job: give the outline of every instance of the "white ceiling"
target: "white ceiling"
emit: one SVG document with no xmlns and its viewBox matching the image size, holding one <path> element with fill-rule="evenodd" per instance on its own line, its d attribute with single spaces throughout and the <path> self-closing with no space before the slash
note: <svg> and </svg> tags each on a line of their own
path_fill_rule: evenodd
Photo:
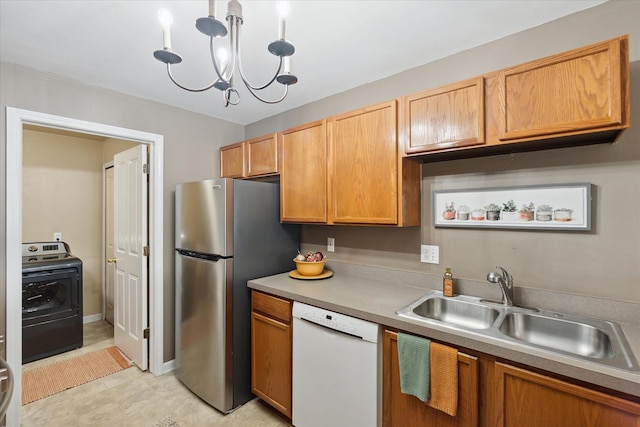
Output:
<svg viewBox="0 0 640 427">
<path fill-rule="evenodd" d="M 212 82 L 214 72 L 208 56 L 209 40 L 194 28 L 196 18 L 209 14 L 207 0 L 164 1 L 160 0 L 124 0 L 116 1 L 0 0 L 0 60 L 50 72 L 87 83 L 244 125 L 308 103 L 439 59 L 599 4 L 606 0 L 584 0 L 440 1 L 290 0 L 291 12 L 287 19 L 286 38 L 296 46 L 296 52 L 292 59 L 292 72 L 298 76 L 299 83 L 291 87 L 287 99 L 279 104 L 267 105 L 254 100 L 248 92 L 241 90 L 241 103 L 236 106 L 223 107 L 221 93 L 214 89 L 203 93 L 190 93 L 176 87 L 168 78 L 165 65 L 153 59 L 153 50 L 162 49 L 162 31 L 156 17 L 158 8 L 166 7 L 173 12 L 172 47 L 185 60 L 171 69 L 176 79 L 186 85 L 200 87 Z M 245 73 L 257 84 L 263 84 L 275 70 L 277 59 L 267 52 L 266 45 L 277 38 L 277 22 L 276 1 L 243 0 L 242 48 Z M 217 1 L 218 16 L 226 10 L 226 1 Z"/>
</svg>

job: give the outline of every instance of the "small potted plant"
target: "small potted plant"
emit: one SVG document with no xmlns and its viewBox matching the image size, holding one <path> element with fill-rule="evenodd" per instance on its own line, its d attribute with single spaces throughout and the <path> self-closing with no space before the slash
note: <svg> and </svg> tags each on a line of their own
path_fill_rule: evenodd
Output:
<svg viewBox="0 0 640 427">
<path fill-rule="evenodd" d="M 503 203 L 502 211 L 502 215 L 501 216 L 503 221 L 514 221 L 516 220 L 518 215 L 517 212 L 517 208 L 512 198 L 505 203 Z"/>
<path fill-rule="evenodd" d="M 466 205 L 461 205 L 457 210 L 457 219 L 462 221 L 466 221 L 469 220 L 470 214 L 470 208 Z"/>
<path fill-rule="evenodd" d="M 551 221 L 552 217 L 553 209 L 551 206 L 543 204 L 543 205 L 538 206 L 536 210 L 536 220 L 539 221 Z"/>
<path fill-rule="evenodd" d="M 564 208 L 559 208 L 554 210 L 554 220 L 556 221 L 567 222 L 572 220 L 572 215 L 573 211 L 572 209 Z"/>
<path fill-rule="evenodd" d="M 484 221 L 485 219 L 485 210 L 481 208 L 477 208 L 479 209 L 473 209 L 471 212 L 471 220 L 474 221 Z"/>
<path fill-rule="evenodd" d="M 534 220 L 534 216 L 535 206 L 533 202 L 528 203 L 530 204 L 523 204 L 520 210 L 519 209 L 519 214 L 520 218 L 526 221 L 532 221 Z"/>
<path fill-rule="evenodd" d="M 450 202 L 452 203 L 445 203 L 445 210 L 442 214 L 443 218 L 446 220 L 451 220 L 455 219 L 456 215 L 456 211 L 454 206 L 454 202 Z"/>
<path fill-rule="evenodd" d="M 501 209 L 500 205 L 494 203 L 490 203 L 484 208 L 486 211 L 486 219 L 489 221 L 496 221 L 500 220 L 500 215 Z"/>
</svg>

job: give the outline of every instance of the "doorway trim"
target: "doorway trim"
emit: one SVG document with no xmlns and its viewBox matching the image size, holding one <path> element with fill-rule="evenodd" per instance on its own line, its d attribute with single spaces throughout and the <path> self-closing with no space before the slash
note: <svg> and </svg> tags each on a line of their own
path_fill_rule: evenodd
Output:
<svg viewBox="0 0 640 427">
<path fill-rule="evenodd" d="M 15 285 L 21 282 L 22 206 L 22 142 L 24 125 L 33 125 L 133 141 L 149 146 L 151 167 L 149 187 L 149 233 L 149 325 L 150 329 L 149 370 L 155 376 L 164 374 L 163 351 L 163 164 L 163 135 L 156 134 L 42 113 L 10 107 L 6 107 L 6 239 L 5 243 L 6 289 L 6 349 L 7 361 L 14 369 L 15 383 L 11 402 L 6 414 L 7 425 L 20 425 L 20 420 L 22 385 L 22 343 L 21 288 Z"/>
</svg>

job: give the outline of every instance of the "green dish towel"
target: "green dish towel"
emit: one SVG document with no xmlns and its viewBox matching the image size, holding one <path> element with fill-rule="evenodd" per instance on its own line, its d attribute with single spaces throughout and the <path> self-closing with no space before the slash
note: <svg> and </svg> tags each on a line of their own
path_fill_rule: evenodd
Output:
<svg viewBox="0 0 640 427">
<path fill-rule="evenodd" d="M 398 333 L 397 336 L 401 391 L 405 394 L 409 394 L 414 396 L 426 403 L 430 397 L 430 340 L 408 334 Z"/>
</svg>

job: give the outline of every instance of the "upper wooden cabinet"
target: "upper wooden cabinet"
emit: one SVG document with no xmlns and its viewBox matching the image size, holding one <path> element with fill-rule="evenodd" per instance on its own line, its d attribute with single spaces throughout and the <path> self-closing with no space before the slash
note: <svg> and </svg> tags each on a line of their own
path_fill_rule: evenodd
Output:
<svg viewBox="0 0 640 427">
<path fill-rule="evenodd" d="M 485 138 L 484 79 L 479 77 L 438 88 L 403 97 L 402 102 L 403 129 L 405 133 L 405 152 L 409 154 L 474 145 L 484 144 Z"/>
<path fill-rule="evenodd" d="M 255 177 L 279 173 L 279 133 L 274 133 L 270 135 L 256 138 L 245 141 L 246 173 L 246 177 Z"/>
<path fill-rule="evenodd" d="M 243 178 L 246 176 L 245 167 L 245 144 L 242 142 L 225 146 L 220 148 L 220 176 L 223 178 Z"/>
<path fill-rule="evenodd" d="M 397 135 L 397 100 L 387 102 L 290 129 L 282 133 L 280 176 L 281 192 L 281 222 L 328 224 L 360 224 L 406 226 L 420 225 L 420 164 L 401 158 Z"/>
<path fill-rule="evenodd" d="M 629 104 L 630 106 L 628 35 L 486 74 L 477 78 L 404 97 L 401 112 L 405 145 L 405 155 L 426 162 L 514 152 L 612 142 L 630 125 Z"/>
<path fill-rule="evenodd" d="M 226 178 L 251 178 L 272 175 L 279 173 L 279 133 L 274 133 L 269 135 L 256 138 L 223 147 L 220 150 L 220 176 Z"/>
<path fill-rule="evenodd" d="M 598 129 L 617 129 L 629 127 L 628 35 L 503 70 L 498 75 L 498 99 L 500 111 L 499 136 L 500 140 L 508 140 L 582 133 Z"/>
<path fill-rule="evenodd" d="M 384 224 L 391 225 L 398 223 L 398 176 L 397 113 L 396 100 L 332 117 L 328 120 L 329 138 L 329 175 L 330 179 L 329 192 L 329 220 L 334 223 Z"/>
<path fill-rule="evenodd" d="M 280 183 L 281 221 L 296 223 L 327 223 L 327 158 L 326 121 L 322 120 L 286 130 L 282 134 L 282 146 L 280 176 Z"/>
</svg>

